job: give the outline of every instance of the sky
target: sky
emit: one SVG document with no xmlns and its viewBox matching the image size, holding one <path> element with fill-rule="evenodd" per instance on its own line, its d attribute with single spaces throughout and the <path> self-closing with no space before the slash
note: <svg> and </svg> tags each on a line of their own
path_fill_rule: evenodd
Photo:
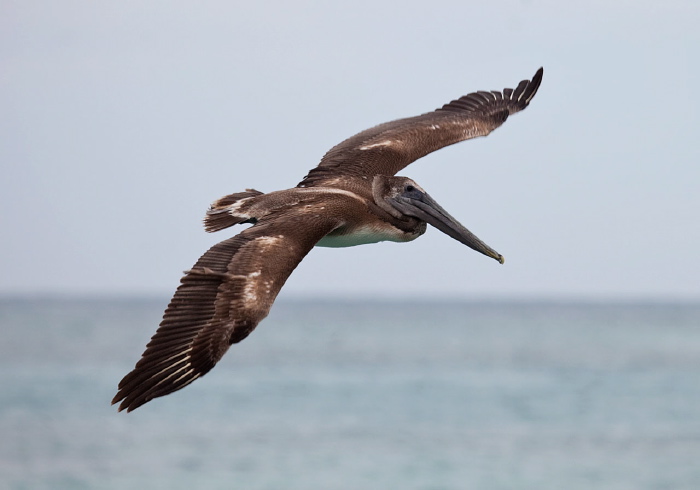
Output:
<svg viewBox="0 0 700 490">
<path fill-rule="evenodd" d="M 0 294 L 170 295 L 182 275 L 207 248 L 238 231 L 205 234 L 201 221 L 209 204 L 221 196 L 248 188 L 269 191 L 294 187 L 330 147 L 361 130 L 386 121 L 428 112 L 468 92 L 512 87 L 544 66 L 544 80 L 531 105 L 489 136 L 451 146 L 419 160 L 400 172 L 421 184 L 446 210 L 507 258 L 504 266 L 476 253 L 434 229 L 410 244 L 384 243 L 341 249 L 314 248 L 290 278 L 280 297 L 510 298 L 700 300 L 700 83 L 700 3 L 692 1 L 420 1 L 155 1 L 137 2 L 0 0 L 0 268 Z"/>
</svg>

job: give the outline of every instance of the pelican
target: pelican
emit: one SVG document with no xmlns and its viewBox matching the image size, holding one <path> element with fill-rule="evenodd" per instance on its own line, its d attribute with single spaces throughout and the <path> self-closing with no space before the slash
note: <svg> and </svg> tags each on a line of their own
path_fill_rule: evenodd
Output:
<svg viewBox="0 0 700 490">
<path fill-rule="evenodd" d="M 155 398 L 180 390 L 211 370 L 233 344 L 244 340 L 268 314 L 277 295 L 291 273 L 314 246 L 346 247 L 383 241 L 408 242 L 422 236 L 429 224 L 474 250 L 503 263 L 504 257 L 487 245 L 452 217 L 415 181 L 395 174 L 419 158 L 448 145 L 488 134 L 503 124 L 510 115 L 526 108 L 539 88 L 543 73 L 541 67 L 530 80 L 522 80 L 516 88 L 499 91 L 477 91 L 450 102 L 435 111 L 382 124 L 361 132 L 333 147 L 295 188 L 267 193 L 252 189 L 222 197 L 212 204 L 204 219 L 205 231 L 215 232 L 237 224 L 253 224 L 242 232 L 211 247 L 185 274 L 165 312 L 162 321 L 133 370 L 122 379 L 111 404 L 120 403 L 119 410 L 131 411 Z"/>
</svg>

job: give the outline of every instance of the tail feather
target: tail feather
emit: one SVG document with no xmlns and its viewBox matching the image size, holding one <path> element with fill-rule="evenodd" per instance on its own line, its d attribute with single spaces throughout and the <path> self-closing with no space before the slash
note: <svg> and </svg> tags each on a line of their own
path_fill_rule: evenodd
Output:
<svg viewBox="0 0 700 490">
<path fill-rule="evenodd" d="M 252 189 L 246 189 L 246 191 L 232 194 L 223 197 L 212 203 L 203 221 L 206 232 L 213 232 L 221 230 L 240 223 L 255 223 L 257 218 L 246 213 L 246 200 L 262 195 L 262 192 Z"/>
</svg>

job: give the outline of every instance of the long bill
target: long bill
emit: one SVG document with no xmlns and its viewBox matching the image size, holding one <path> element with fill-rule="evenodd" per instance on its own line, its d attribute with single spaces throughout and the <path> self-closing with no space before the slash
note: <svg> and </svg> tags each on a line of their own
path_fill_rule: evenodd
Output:
<svg viewBox="0 0 700 490">
<path fill-rule="evenodd" d="M 397 196 L 394 201 L 395 206 L 404 214 L 415 217 L 433 226 L 444 233 L 474 250 L 494 259 L 503 265 L 505 258 L 486 244 L 449 214 L 433 199 L 426 193 L 422 192 L 420 198 L 413 198 L 405 196 Z"/>
</svg>

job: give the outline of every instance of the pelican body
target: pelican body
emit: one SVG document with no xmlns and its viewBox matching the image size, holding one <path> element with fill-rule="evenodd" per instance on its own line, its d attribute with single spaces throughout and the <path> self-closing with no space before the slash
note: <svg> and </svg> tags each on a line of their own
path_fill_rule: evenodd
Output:
<svg viewBox="0 0 700 490">
<path fill-rule="evenodd" d="M 112 403 L 120 403 L 119 410 L 130 411 L 153 399 L 179 390 L 210 371 L 232 345 L 246 338 L 267 315 L 277 295 L 291 273 L 314 246 L 346 247 L 383 241 L 409 242 L 423 235 L 429 224 L 476 251 L 503 263 L 503 256 L 484 243 L 449 214 L 414 181 L 395 174 L 412 162 L 443 147 L 479 136 L 485 136 L 505 122 L 508 116 L 527 107 L 539 88 L 543 73 L 541 67 L 530 80 L 522 80 L 516 89 L 471 93 L 426 114 L 385 123 L 361 132 L 332 148 L 295 188 L 267 193 L 249 189 L 220 198 L 212 204 L 204 219 L 205 231 L 216 232 L 238 224 L 253 224 L 240 233 L 213 246 L 186 272 L 164 314 L 163 319 L 134 369 L 123 378 Z"/>
</svg>

